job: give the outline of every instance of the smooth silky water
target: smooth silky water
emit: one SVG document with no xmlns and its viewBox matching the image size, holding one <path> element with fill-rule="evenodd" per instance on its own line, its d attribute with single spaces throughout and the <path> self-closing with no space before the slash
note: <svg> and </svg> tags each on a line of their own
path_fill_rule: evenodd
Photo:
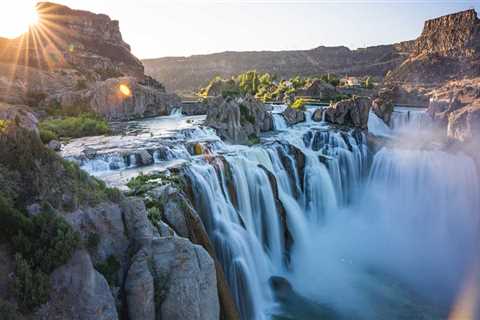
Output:
<svg viewBox="0 0 480 320">
<path fill-rule="evenodd" d="M 480 281 L 478 277 L 480 190 L 478 173 L 474 161 L 465 154 L 446 151 L 435 139 L 439 134 L 423 111 L 399 108 L 393 115 L 392 127 L 387 126 L 372 113 L 369 120 L 370 133 L 386 141 L 385 146 L 375 153 L 367 148 L 367 134 L 356 131 L 344 132 L 331 128 L 326 123 L 309 121 L 289 128 L 280 112 L 285 108 L 277 105 L 273 111 L 275 133 L 266 135 L 260 145 L 250 147 L 225 145 L 210 129 L 198 127 L 203 118 L 183 117 L 179 114 L 132 123 L 132 127 L 141 129 L 120 137 L 88 138 L 77 140 L 65 148 L 65 157 L 79 162 L 84 169 L 118 187 L 140 172 L 164 170 L 183 162 L 194 191 L 194 203 L 214 244 L 240 313 L 243 320 L 283 319 L 307 320 L 314 319 L 457 319 L 452 315 L 466 299 L 474 299 L 473 306 L 478 306 Z M 131 155 L 139 148 L 154 150 L 155 164 L 139 168 L 134 161 L 128 161 L 124 151 Z M 208 142 L 211 153 L 223 156 L 211 157 L 208 162 L 201 156 L 191 156 L 185 146 L 193 141 Z M 90 160 L 77 155 L 86 146 L 100 149 L 99 155 Z M 313 111 L 310 107 L 306 115 L 310 118 Z"/>
</svg>

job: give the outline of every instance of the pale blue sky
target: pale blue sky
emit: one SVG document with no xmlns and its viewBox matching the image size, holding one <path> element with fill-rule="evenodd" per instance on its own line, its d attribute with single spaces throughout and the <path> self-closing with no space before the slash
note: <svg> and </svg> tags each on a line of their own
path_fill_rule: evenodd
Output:
<svg viewBox="0 0 480 320">
<path fill-rule="evenodd" d="M 472 1 L 300 1 L 265 0 L 249 1 L 236 0 L 224 1 L 125 0 L 58 0 L 57 2 L 76 8 L 107 14 L 114 19 L 120 20 L 120 27 L 125 40 L 132 46 L 133 53 L 142 58 L 199 54 L 226 51 L 308 49 L 321 45 L 345 45 L 352 48 L 391 43 L 415 38 L 421 33 L 424 20 L 446 14 L 470 8 L 480 9 L 480 0 Z M 24 11 L 35 4 L 37 0 L 17 0 L 9 2 L 10 12 L 3 8 L 0 14 L 0 35 L 12 36 L 16 33 L 15 24 L 19 24 L 17 15 L 11 11 Z M 5 23 L 5 19 L 10 19 L 10 23 Z"/>
</svg>

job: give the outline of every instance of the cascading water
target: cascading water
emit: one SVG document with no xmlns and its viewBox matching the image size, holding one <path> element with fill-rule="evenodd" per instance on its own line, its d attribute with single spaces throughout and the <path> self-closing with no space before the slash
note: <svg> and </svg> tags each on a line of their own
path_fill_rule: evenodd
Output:
<svg viewBox="0 0 480 320">
<path fill-rule="evenodd" d="M 220 238 L 223 266 L 231 272 L 233 264 L 241 262 L 242 268 L 228 275 L 243 319 L 264 319 L 276 314 L 289 319 L 316 319 L 326 313 L 340 319 L 396 319 L 411 314 L 433 319 L 446 317 L 465 276 L 465 271 L 478 257 L 480 203 L 478 199 L 480 188 L 475 165 L 469 157 L 440 150 L 405 149 L 404 141 L 395 142 L 389 149 L 384 148 L 375 155 L 369 170 L 366 136 L 360 132 L 349 132 L 290 128 L 278 138 L 285 142 L 268 144 L 264 147 L 269 157 L 259 156 L 259 150 L 243 150 L 229 156 L 222 173 L 210 179 L 208 185 L 221 185 L 221 192 L 211 192 L 211 201 L 202 200 L 202 217 L 234 217 L 229 224 L 209 229 L 217 244 Z M 295 300 L 296 308 L 283 301 L 279 304 L 269 288 L 268 278 L 279 275 L 287 279 L 301 299 Z M 419 113 L 392 129 L 377 123 L 376 134 L 391 137 L 414 128 L 424 128 L 425 114 Z M 275 207 L 272 198 L 265 202 L 265 191 L 258 184 L 269 184 L 265 176 L 254 178 L 258 165 L 263 165 L 274 178 L 281 208 Z M 290 244 L 283 247 L 273 246 L 273 241 L 282 241 L 280 236 L 271 236 L 272 228 L 267 233 L 265 223 L 291 238 Z M 234 192 L 238 207 L 229 202 L 228 214 L 217 211 L 218 196 L 227 199 Z M 253 240 L 251 252 L 222 248 Z M 191 177 L 197 186 L 203 183 L 192 173 Z M 284 211 L 286 221 L 284 226 L 278 218 Z M 301 308 L 316 310 L 305 315 Z M 234 239 L 226 240 L 229 233 L 235 235 Z M 201 200 L 203 191 L 195 194 Z"/>
<path fill-rule="evenodd" d="M 285 119 L 283 115 L 282 114 L 274 113 L 272 114 L 273 118 L 273 126 L 275 130 L 284 130 L 288 127 Z"/>
<path fill-rule="evenodd" d="M 424 141 L 431 142 L 433 126 L 425 112 L 401 109 L 393 113 L 391 128 L 371 113 L 369 121 L 370 133 L 387 139 L 389 143 L 374 155 L 367 149 L 367 134 L 356 130 L 347 131 L 330 128 L 324 122 L 303 124 L 288 127 L 281 125 L 283 106 L 275 106 L 273 112 L 275 127 L 278 131 L 261 145 L 253 147 L 225 145 L 211 129 L 195 126 L 175 131 L 171 143 L 159 145 L 155 137 L 146 136 L 140 147 L 150 153 L 156 164 L 179 158 L 189 161 L 185 169 L 193 190 L 194 206 L 201 216 L 222 266 L 243 320 L 292 319 L 446 319 L 470 272 L 479 261 L 480 193 L 479 176 L 473 160 L 461 153 L 445 150 L 432 143 L 415 143 L 421 131 Z M 88 170 L 127 170 L 139 157 L 135 151 L 122 156 L 115 152 L 90 159 L 79 158 Z M 191 156 L 187 147 L 199 142 L 209 146 L 208 157 Z M 291 286 L 291 290 L 281 290 L 280 295 L 272 284 L 272 277 L 283 277 Z"/>
</svg>

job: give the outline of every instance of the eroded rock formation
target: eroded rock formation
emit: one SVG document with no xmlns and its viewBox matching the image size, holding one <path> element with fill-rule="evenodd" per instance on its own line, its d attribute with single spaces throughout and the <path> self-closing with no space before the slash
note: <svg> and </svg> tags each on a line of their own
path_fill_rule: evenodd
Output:
<svg viewBox="0 0 480 320">
<path fill-rule="evenodd" d="M 256 139 L 261 132 L 269 131 L 273 128 L 273 123 L 271 115 L 267 110 L 266 106 L 252 97 L 248 96 L 238 98 L 228 97 L 227 98 L 217 97 L 210 100 L 207 115 L 206 124 L 217 130 L 220 137 L 230 142 L 240 144 L 247 144 L 249 140 Z"/>
</svg>

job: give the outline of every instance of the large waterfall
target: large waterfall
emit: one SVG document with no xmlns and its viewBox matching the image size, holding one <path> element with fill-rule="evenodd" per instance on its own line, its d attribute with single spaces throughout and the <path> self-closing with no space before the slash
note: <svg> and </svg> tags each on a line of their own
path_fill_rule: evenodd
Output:
<svg viewBox="0 0 480 320">
<path fill-rule="evenodd" d="M 153 134 L 143 136 L 143 144 L 153 155 L 154 167 L 178 159 L 187 162 L 186 172 L 194 191 L 194 206 L 201 216 L 222 266 L 243 320 L 292 319 L 447 319 L 460 298 L 479 261 L 480 193 L 479 176 L 474 161 L 465 154 L 447 149 L 432 141 L 434 128 L 425 112 L 405 109 L 395 111 L 390 127 L 372 113 L 369 121 L 370 133 L 386 141 L 383 148 L 368 149 L 368 133 L 355 130 L 346 131 L 329 127 L 324 123 L 309 122 L 287 127 L 279 106 L 273 110 L 276 133 L 265 138 L 262 144 L 251 147 L 225 145 L 209 130 L 195 126 L 176 132 L 172 143 L 159 145 Z M 118 152 L 118 142 L 94 159 L 78 158 L 83 168 L 94 173 L 135 167 L 144 158 L 136 152 Z M 209 148 L 210 157 L 192 157 L 187 147 L 200 140 Z M 480 300 L 479 280 L 472 285 Z M 128 142 L 129 150 L 137 148 Z"/>
<path fill-rule="evenodd" d="M 393 138 L 391 144 L 375 154 L 368 153 L 365 133 L 310 127 L 292 128 L 280 135 L 271 144 L 239 151 L 211 164 L 191 165 L 190 175 L 195 184 L 197 204 L 212 236 L 225 269 L 243 319 L 268 319 L 275 314 L 291 319 L 316 319 L 325 313 L 341 319 L 407 319 L 410 313 L 426 318 L 441 319 L 447 316 L 465 280 L 466 270 L 476 263 L 479 251 L 480 186 L 474 162 L 467 155 L 434 149 L 406 148 L 403 133 L 410 130 L 408 136 L 425 127 L 426 116 L 414 110 L 410 113 L 394 115 L 394 128 L 383 127 L 379 133 Z M 273 276 L 285 277 L 310 311 L 288 305 L 289 301 L 278 302 L 268 280 Z M 403 136 L 397 142 L 394 136 Z"/>
</svg>

